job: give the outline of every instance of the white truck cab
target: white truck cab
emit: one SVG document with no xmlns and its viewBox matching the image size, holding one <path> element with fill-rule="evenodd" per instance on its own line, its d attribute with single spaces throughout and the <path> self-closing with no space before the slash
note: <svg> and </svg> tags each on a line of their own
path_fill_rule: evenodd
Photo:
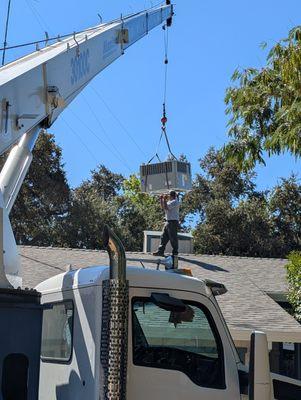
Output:
<svg viewBox="0 0 301 400">
<path fill-rule="evenodd" d="M 182 399 L 199 400 L 241 399 L 242 386 L 239 382 L 239 371 L 240 361 L 220 310 L 211 290 L 206 283 L 195 278 L 174 273 L 128 267 L 126 271 L 129 284 L 128 351 L 127 370 L 127 400 L 178 400 Z M 42 293 L 42 304 L 49 304 L 50 308 L 44 311 L 40 377 L 40 399 L 99 399 L 101 387 L 101 343 L 103 282 L 109 279 L 109 267 L 96 266 L 60 274 L 45 281 L 35 288 Z M 186 306 L 185 312 L 164 310 L 164 298 L 177 299 Z"/>
</svg>

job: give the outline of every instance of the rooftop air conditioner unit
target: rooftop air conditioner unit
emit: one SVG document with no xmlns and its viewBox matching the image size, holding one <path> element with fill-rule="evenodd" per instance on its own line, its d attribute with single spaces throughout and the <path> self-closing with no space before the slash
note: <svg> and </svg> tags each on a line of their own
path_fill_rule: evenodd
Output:
<svg viewBox="0 0 301 400">
<path fill-rule="evenodd" d="M 142 192 L 153 194 L 160 194 L 165 193 L 171 190 L 174 190 L 178 192 L 186 192 L 190 190 L 192 186 L 191 173 L 191 168 L 190 163 L 174 160 L 168 160 L 170 161 L 148 164 L 144 164 L 140 166 L 140 170 L 141 188 Z"/>
</svg>

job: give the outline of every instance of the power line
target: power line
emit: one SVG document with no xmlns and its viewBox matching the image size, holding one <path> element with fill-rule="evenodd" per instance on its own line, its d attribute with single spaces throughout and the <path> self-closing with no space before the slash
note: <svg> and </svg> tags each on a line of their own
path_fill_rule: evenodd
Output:
<svg viewBox="0 0 301 400">
<path fill-rule="evenodd" d="M 103 140 L 101 140 L 97 134 L 74 113 L 73 113 L 88 130 L 116 157 L 121 161 L 124 166 L 128 169 L 131 174 L 132 170 L 126 160 L 116 147 L 112 142 L 109 137 L 105 129 L 98 118 L 91 106 L 88 102 L 86 98 L 83 96 L 91 112 L 94 116 L 103 132 L 109 141 L 110 141 L 111 145 L 115 151 L 115 155 L 113 152 L 106 144 Z M 63 117 L 62 120 L 74 134 L 80 141 L 97 164 L 99 162 L 82 139 L 72 127 L 67 122 Z M 33 14 L 36 18 L 42 29 L 44 28 L 40 20 L 44 22 L 42 18 L 37 11 L 33 7 L 28 0 L 26 2 L 30 8 Z M 10 7 L 11 0 L 9 0 L 7 17 L 6 32 L 4 44 L 4 47 L 6 46 L 6 40 L 8 23 Z M 4 48 L 3 59 L 4 61 L 5 50 Z M 50 28 L 45 24 L 46 28 Z"/>
<path fill-rule="evenodd" d="M 51 32 L 51 30 L 41 15 L 38 11 L 34 6 L 34 5 L 30 3 L 30 0 L 26 0 L 26 2 L 28 6 L 31 10 L 33 15 L 44 32 L 45 28 L 50 32 Z"/>
<path fill-rule="evenodd" d="M 147 157 L 147 155 L 146 154 L 135 140 L 133 137 L 117 116 L 105 101 L 98 91 L 91 85 L 90 86 L 91 88 L 99 98 L 105 106 L 109 112 L 119 125 L 126 134 L 135 145 L 140 152 L 145 156 L 143 157 Z"/>
<path fill-rule="evenodd" d="M 97 165 L 98 161 L 99 162 L 95 156 L 89 148 L 81 137 L 71 125 L 67 122 L 63 116 L 61 118 L 64 123 L 68 128 L 77 138 Z M 30 0 L 26 0 L 27 5 L 28 5 L 41 28 L 43 29 L 41 30 L 48 29 L 51 33 L 51 30 L 44 20 L 40 14 L 30 2 Z"/>
<path fill-rule="evenodd" d="M 101 129 L 107 138 L 118 156 L 119 160 L 123 162 L 123 163 L 130 172 L 132 172 L 126 160 L 109 138 L 109 136 L 89 103 L 85 96 L 83 94 L 83 97 L 92 114 L 93 114 Z M 97 163 L 99 162 L 98 161 L 94 155 L 85 143 L 80 136 L 71 126 L 64 118 L 63 120 L 64 122 L 72 132 L 73 132 L 83 145 L 95 161 Z M 28 5 L 31 9 L 34 15 L 42 28 L 43 30 L 44 28 L 40 21 L 42 21 L 45 25 L 45 26 L 49 31 L 49 28 L 41 16 L 35 8 L 30 4 L 30 0 L 26 0 L 26 1 Z M 101 142 L 104 146 L 110 150 L 106 145 L 94 132 L 94 136 L 96 136 Z M 87 128 L 88 129 L 93 133 L 93 131 L 81 120 L 80 120 Z M 79 120 L 78 116 L 77 117 Z"/>
<path fill-rule="evenodd" d="M 99 126 L 102 131 L 112 147 L 119 156 L 119 157 L 123 159 L 125 165 L 129 166 L 127 163 L 127 162 L 122 153 L 119 151 L 110 138 L 106 130 L 103 125 L 99 119 L 97 115 L 91 106 L 84 94 L 82 96 L 86 103 L 90 111 L 93 115 Z M 128 169 L 132 170 L 131 169 L 130 166 Z"/>
<path fill-rule="evenodd" d="M 26 2 L 32 13 L 38 23 L 43 31 L 44 31 L 45 28 L 44 27 L 37 15 L 34 11 L 33 7 L 32 6 L 29 1 L 30 0 L 26 0 Z"/>
<path fill-rule="evenodd" d="M 100 143 L 112 154 L 128 169 L 130 173 L 132 172 L 129 166 L 125 164 L 123 160 L 119 157 L 119 155 L 113 152 L 110 148 L 88 125 L 75 113 L 71 110 L 70 111 L 85 127 L 89 132 L 93 134 Z"/>
<path fill-rule="evenodd" d="M 67 121 L 62 117 L 62 120 L 69 129 L 77 138 L 80 141 L 87 151 L 91 156 L 96 163 L 97 165 L 99 161 L 97 159 L 90 149 L 88 147 L 84 141 L 83 141 L 81 137 Z"/>
</svg>

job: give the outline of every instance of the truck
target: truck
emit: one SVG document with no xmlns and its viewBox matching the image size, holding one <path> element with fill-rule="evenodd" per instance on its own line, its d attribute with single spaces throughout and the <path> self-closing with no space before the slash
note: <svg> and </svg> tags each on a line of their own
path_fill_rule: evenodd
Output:
<svg viewBox="0 0 301 400">
<path fill-rule="evenodd" d="M 251 339 L 251 355 L 248 368 L 242 364 L 215 297 L 226 292 L 224 284 L 207 280 L 202 281 L 185 274 L 185 270 L 175 268 L 168 271 L 159 271 L 127 266 L 123 244 L 108 226 L 104 232 L 104 241 L 109 254 L 110 265 L 71 270 L 42 282 L 34 289 L 21 289 L 22 275 L 18 251 L 9 219 L 9 215 L 32 159 L 32 150 L 41 130 L 49 128 L 61 113 L 92 79 L 107 66 L 124 53 L 127 48 L 158 25 L 171 26 L 174 6 L 167 0 L 166 4 L 64 37 L 58 37 L 56 42 L 0 68 L 0 155 L 10 149 L 9 155 L 0 175 L 0 317 L 2 322 L 0 329 L 0 400 L 74 400 L 78 399 L 98 400 L 178 400 L 182 399 L 223 400 L 292 400 L 301 399 L 301 382 L 270 373 L 267 339 L 263 332 L 253 332 Z"/>
</svg>

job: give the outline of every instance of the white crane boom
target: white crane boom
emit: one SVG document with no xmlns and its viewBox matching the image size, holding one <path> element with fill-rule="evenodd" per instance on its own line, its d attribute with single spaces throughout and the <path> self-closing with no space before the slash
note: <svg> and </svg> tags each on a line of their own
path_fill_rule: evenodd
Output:
<svg viewBox="0 0 301 400">
<path fill-rule="evenodd" d="M 102 24 L 59 40 L 54 44 L 45 47 L 0 68 L 0 155 L 14 145 L 0 174 L 0 231 L 3 223 L 3 243 L 0 236 L 0 253 L 3 248 L 3 258 L 0 257 L 0 287 L 21 286 L 20 262 L 17 248 L 9 218 L 9 214 L 28 170 L 32 159 L 32 150 L 41 129 L 50 127 L 59 115 L 95 76 L 125 52 L 128 47 L 147 34 L 150 30 L 166 21 L 169 27 L 173 13 L 173 6 L 166 0 L 166 4 L 106 24 Z"/>
<path fill-rule="evenodd" d="M 28 55 L 0 68 L 0 102 L 1 106 L 0 121 L 0 155 L 20 139 L 23 134 L 38 125 L 42 127 L 49 127 L 63 110 L 97 74 L 120 56 L 131 45 L 144 36 L 152 29 L 172 17 L 172 5 L 164 5 L 164 6 L 139 13 L 111 23 L 99 25 L 77 34 L 72 35 L 63 40 Z"/>
</svg>

